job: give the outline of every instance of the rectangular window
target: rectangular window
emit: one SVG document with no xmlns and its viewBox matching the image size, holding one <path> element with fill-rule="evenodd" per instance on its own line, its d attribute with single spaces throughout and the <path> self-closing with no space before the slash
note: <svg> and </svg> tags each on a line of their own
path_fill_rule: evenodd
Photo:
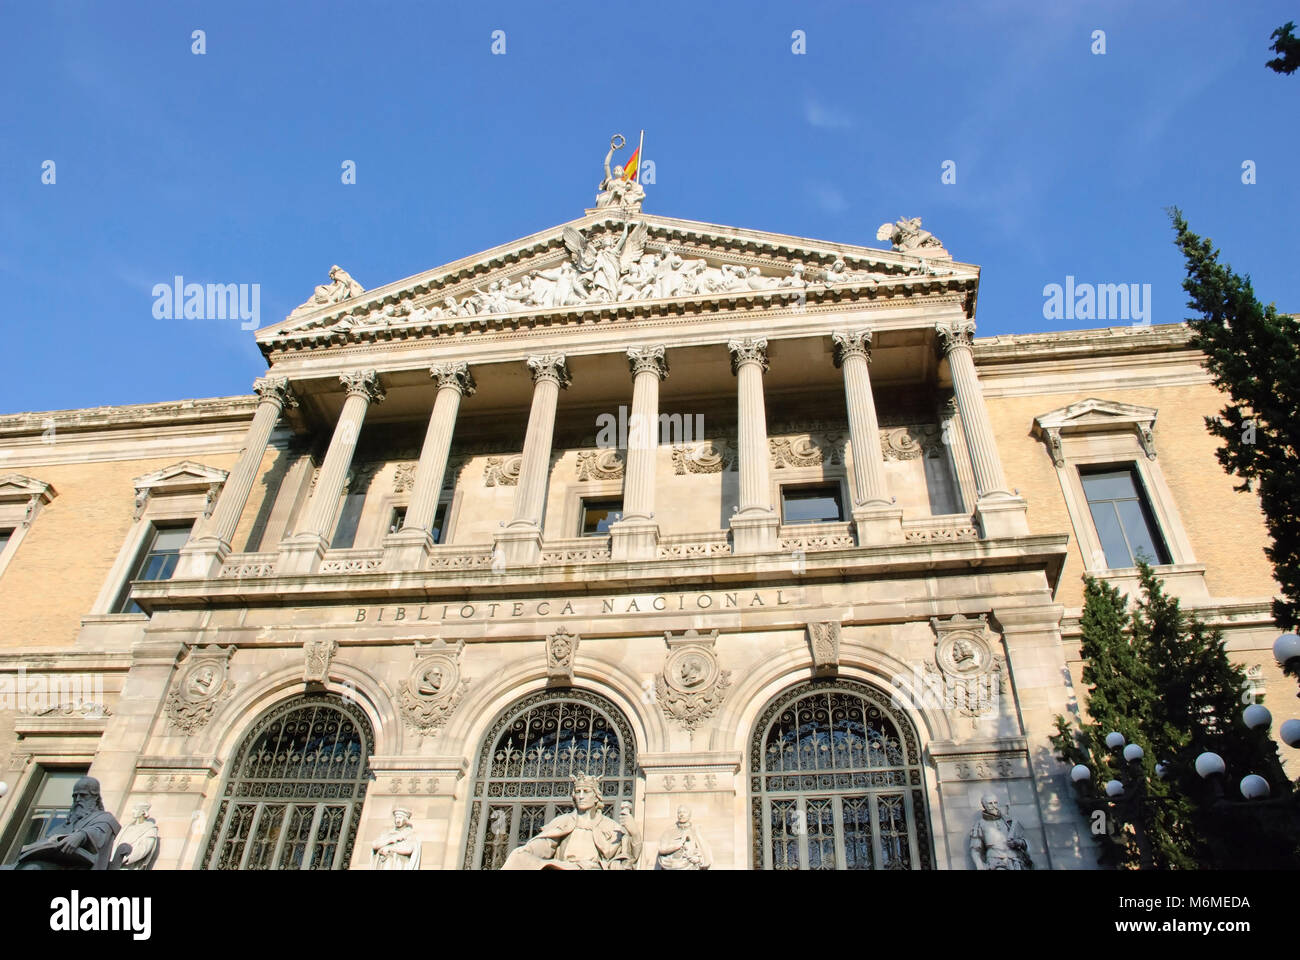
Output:
<svg viewBox="0 0 1300 960">
<path fill-rule="evenodd" d="M 345 495 L 343 505 L 331 544 L 331 549 L 347 549 L 353 547 L 366 498 L 367 492 L 364 488 L 358 491 L 350 491 Z"/>
<path fill-rule="evenodd" d="M 3 552 L 8 545 L 14 531 L 11 527 L 6 529 L 0 529 L 0 552 Z"/>
<path fill-rule="evenodd" d="M 176 568 L 180 550 L 188 540 L 193 526 L 192 522 L 182 525 L 161 527 L 154 526 L 152 534 L 114 609 L 118 613 L 138 613 L 142 610 L 129 596 L 131 581 L 158 581 L 170 579 Z"/>
<path fill-rule="evenodd" d="M 1132 568 L 1140 558 L 1151 564 L 1169 564 L 1169 554 L 1161 537 L 1148 501 L 1133 466 L 1080 470 L 1080 477 L 1096 531 L 1104 552 L 1107 566 L 1112 569 Z"/>
<path fill-rule="evenodd" d="M 41 771 L 38 784 L 27 809 L 15 817 L 16 833 L 4 862 L 11 862 L 16 859 L 23 846 L 43 839 L 58 831 L 65 823 L 72 801 L 72 788 L 78 779 L 87 775 L 89 767 L 49 769 Z"/>
<path fill-rule="evenodd" d="M 600 536 L 608 533 L 609 525 L 622 519 L 622 498 L 594 498 L 582 500 L 581 536 Z"/>
<path fill-rule="evenodd" d="M 442 501 L 437 507 L 431 531 L 434 544 L 443 543 L 446 530 L 446 518 L 448 503 Z M 393 512 L 388 529 L 388 533 L 395 533 L 401 530 L 405 520 L 408 508 L 404 506 L 393 507 Z"/>
<path fill-rule="evenodd" d="M 840 521 L 844 520 L 841 489 L 838 483 L 809 485 L 790 485 L 781 487 L 782 512 L 782 524 L 787 525 Z"/>
</svg>

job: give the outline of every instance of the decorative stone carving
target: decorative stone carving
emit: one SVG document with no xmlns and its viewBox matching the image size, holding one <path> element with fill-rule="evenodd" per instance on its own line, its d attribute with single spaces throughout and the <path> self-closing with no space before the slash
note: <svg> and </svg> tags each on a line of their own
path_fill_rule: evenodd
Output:
<svg viewBox="0 0 1300 960">
<path fill-rule="evenodd" d="M 414 485 L 415 473 L 419 463 L 415 461 L 407 461 L 397 465 L 394 475 L 393 488 L 393 493 L 402 493 L 410 491 Z"/>
<path fill-rule="evenodd" d="M 1055 465 L 1062 469 L 1066 464 L 1062 442 L 1063 435 L 1088 433 L 1133 431 L 1146 457 L 1153 460 L 1157 457 L 1153 430 L 1159 411 L 1155 408 L 1095 398 L 1089 398 L 1040 415 L 1034 419 L 1034 431 L 1048 446 Z"/>
<path fill-rule="evenodd" d="M 216 645 L 190 648 L 181 662 L 181 669 L 165 703 L 165 709 L 172 725 L 190 736 L 206 724 L 217 705 L 229 697 L 235 686 L 228 678 L 230 659 L 235 651 L 235 644 L 225 646 Z"/>
<path fill-rule="evenodd" d="M 572 777 L 574 811 L 560 816 L 547 823 L 532 839 L 512 852 L 502 866 L 502 870 L 560 869 L 565 870 L 636 870 L 642 847 L 641 834 L 632 815 L 631 801 L 621 801 L 618 822 L 601 813 L 604 803 L 600 796 L 600 781 L 598 777 L 579 774 Z"/>
<path fill-rule="evenodd" d="M 942 434 L 937 425 L 925 424 L 884 429 L 880 430 L 880 441 L 883 455 L 886 460 L 907 461 L 922 457 L 929 459 L 941 457 L 943 449 Z"/>
<path fill-rule="evenodd" d="M 975 326 L 974 322 L 969 320 L 936 324 L 935 330 L 937 335 L 941 352 L 945 356 L 955 350 L 961 348 L 972 349 Z"/>
<path fill-rule="evenodd" d="M 567 388 L 571 384 L 571 379 L 564 354 L 557 355 L 534 355 L 527 358 L 526 363 L 530 370 L 535 383 L 544 380 L 551 380 L 558 384 L 561 389 Z"/>
<path fill-rule="evenodd" d="M 840 621 L 827 621 L 806 624 L 813 661 L 814 672 L 819 675 L 833 674 L 838 670 L 842 629 Z"/>
<path fill-rule="evenodd" d="M 422 735 L 430 735 L 445 723 L 459 703 L 469 683 L 461 677 L 460 655 L 464 645 L 463 641 L 454 645 L 443 642 L 432 644 L 415 644 L 416 661 L 407 678 L 401 682 L 398 689 L 400 708 L 407 724 Z"/>
<path fill-rule="evenodd" d="M 709 440 L 693 445 L 673 445 L 672 456 L 676 475 L 693 474 L 711 474 L 733 469 L 736 463 L 736 453 L 734 444 L 721 440 Z"/>
<path fill-rule="evenodd" d="M 639 210 L 645 195 L 644 190 L 636 180 L 628 176 L 621 165 L 615 165 L 611 171 L 611 161 L 615 152 L 625 145 L 625 138 L 620 134 L 616 134 L 611 138 L 609 151 L 604 160 L 605 177 L 600 186 L 601 193 L 597 196 L 596 207 L 601 208 L 610 206 L 623 207 Z"/>
<path fill-rule="evenodd" d="M 439 389 L 446 387 L 452 387 L 456 389 L 465 397 L 472 397 L 476 391 L 476 382 L 466 362 L 447 362 L 433 365 L 430 370 L 431 376 L 437 383 Z"/>
<path fill-rule="evenodd" d="M 940 258 L 948 258 L 949 255 L 940 242 L 933 234 L 921 227 L 921 218 L 901 218 L 895 222 L 882 224 L 877 231 L 877 240 L 890 242 L 893 250 Z"/>
<path fill-rule="evenodd" d="M 692 822 L 690 808 L 680 805 L 676 812 L 676 822 L 663 833 L 659 842 L 655 870 L 708 870 L 712 863 L 712 855 L 709 846 Z"/>
<path fill-rule="evenodd" d="M 580 451 L 577 455 L 577 473 L 579 481 L 618 479 L 624 477 L 625 463 L 617 450 L 605 449 L 593 451 Z"/>
<path fill-rule="evenodd" d="M 731 681 L 730 671 L 720 669 L 715 649 L 718 631 L 714 630 L 703 636 L 692 628 L 676 638 L 671 632 L 665 632 L 665 639 L 669 648 L 662 671 L 655 679 L 656 700 L 667 717 L 676 720 L 685 730 L 692 730 L 714 713 L 723 701 Z"/>
<path fill-rule="evenodd" d="M 935 662 L 955 700 L 957 709 L 965 716 L 974 717 L 989 713 L 996 705 L 996 696 L 1007 692 L 1006 660 L 996 653 L 988 637 L 987 616 L 983 615 L 976 619 L 970 619 L 961 614 L 957 614 L 947 621 L 931 618 L 931 624 L 936 633 Z"/>
<path fill-rule="evenodd" d="M 376 370 L 368 369 L 340 375 L 339 379 L 349 396 L 360 396 L 364 398 L 370 403 L 381 403 L 385 400 L 386 394 Z"/>
<path fill-rule="evenodd" d="M 518 486 L 520 472 L 522 464 L 522 455 L 517 454 L 512 456 L 500 457 L 488 457 L 486 461 L 484 476 L 486 486 Z"/>
<path fill-rule="evenodd" d="M 370 866 L 372 870 L 420 870 L 422 840 L 410 820 L 411 812 L 409 808 L 397 805 L 393 809 L 394 826 L 383 833 L 373 842 Z"/>
<path fill-rule="evenodd" d="M 151 496 L 155 493 L 196 493 L 201 492 L 205 494 L 205 517 L 209 515 L 222 486 L 228 477 L 228 471 L 210 467 L 190 461 L 183 461 L 134 479 L 135 496 L 133 519 L 138 521 L 142 516 Z"/>
<path fill-rule="evenodd" d="M 823 285 L 830 287 L 838 284 L 855 283 L 865 283 L 878 284 L 880 280 L 889 278 L 889 274 L 866 271 L 855 271 L 848 269 L 846 262 L 842 258 L 836 257 L 831 266 L 821 271 L 821 281 Z"/>
<path fill-rule="evenodd" d="M 312 297 L 289 313 L 290 318 L 312 311 L 324 305 L 335 304 L 359 296 L 365 292 L 364 288 L 339 266 L 334 264 L 329 271 L 330 283 L 317 286 Z"/>
<path fill-rule="evenodd" d="M 644 372 L 654 373 L 660 380 L 667 378 L 669 369 L 665 345 L 650 345 L 652 346 L 631 347 L 626 351 L 629 361 L 629 366 L 634 378 L 638 374 Z"/>
<path fill-rule="evenodd" d="M 546 647 L 548 678 L 551 682 L 572 683 L 576 652 L 581 637 L 572 633 L 564 626 L 560 626 L 547 637 Z"/>
<path fill-rule="evenodd" d="M 124 870 L 151 870 L 156 862 L 159 850 L 158 846 L 159 832 L 156 821 L 149 816 L 151 803 L 147 801 L 135 804 L 132 820 L 124 827 L 118 837 L 113 859 Z"/>
<path fill-rule="evenodd" d="M 304 664 L 303 681 L 308 684 L 324 684 L 328 679 L 332 660 L 338 649 L 338 640 L 318 638 L 307 640 L 304 644 Z"/>
<path fill-rule="evenodd" d="M 283 409 L 298 407 L 298 400 L 291 387 L 287 377 L 279 376 L 268 376 L 255 379 L 253 386 L 253 392 L 263 401 L 270 400 L 275 401 Z"/>
<path fill-rule="evenodd" d="M 843 463 L 844 436 L 835 432 L 791 437 L 769 437 L 769 449 L 774 469 L 814 466 L 822 464 L 838 465 Z"/>
<path fill-rule="evenodd" d="M 976 870 L 1033 870 L 1033 865 L 1023 831 L 1017 822 L 1001 814 L 996 795 L 987 792 L 981 798 L 981 813 L 976 816 L 970 832 L 970 846 L 971 856 Z"/>
<path fill-rule="evenodd" d="M 767 355 L 767 340 L 763 338 L 744 338 L 728 340 L 728 348 L 730 352 L 732 371 L 734 375 L 743 363 L 750 362 L 758 364 L 765 373 L 769 367 Z"/>
</svg>

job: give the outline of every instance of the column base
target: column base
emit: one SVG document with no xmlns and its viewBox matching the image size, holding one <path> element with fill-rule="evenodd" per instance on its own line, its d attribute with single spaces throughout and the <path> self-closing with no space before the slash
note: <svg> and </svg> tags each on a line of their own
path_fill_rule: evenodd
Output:
<svg viewBox="0 0 1300 960">
<path fill-rule="evenodd" d="M 217 577 L 225 561 L 231 552 L 231 546 L 216 537 L 202 537 L 188 543 L 181 549 L 174 577 L 178 579 L 203 579 Z"/>
<path fill-rule="evenodd" d="M 314 534 L 300 534 L 292 538 L 281 542 L 276 567 L 276 575 L 309 575 L 318 572 L 328 546 L 324 537 Z"/>
<path fill-rule="evenodd" d="M 780 548 L 778 536 L 779 518 L 774 511 L 757 511 L 748 515 L 734 514 L 730 520 L 733 542 L 733 554 L 740 555 L 778 552 Z"/>
<path fill-rule="evenodd" d="M 418 529 L 403 529 L 385 536 L 382 544 L 384 553 L 383 571 L 411 571 L 425 569 L 433 543 L 431 533 Z"/>
<path fill-rule="evenodd" d="M 654 520 L 635 518 L 622 520 L 610 525 L 609 530 L 611 537 L 611 559 L 616 562 L 653 560 L 657 558 L 657 547 L 659 536 L 659 526 Z"/>
<path fill-rule="evenodd" d="M 540 527 L 532 524 L 522 524 L 517 527 L 508 527 L 496 534 L 494 541 L 494 553 L 507 568 L 538 566 L 540 562 L 542 538 Z"/>
<path fill-rule="evenodd" d="M 896 507 L 891 503 L 877 502 L 854 508 L 852 512 L 852 518 L 859 546 L 903 543 L 904 539 L 902 524 L 902 508 Z"/>
<path fill-rule="evenodd" d="M 1029 532 L 1027 520 L 1027 503 L 1022 497 L 1003 491 L 995 491 L 981 497 L 977 502 L 975 514 L 983 538 L 1028 536 Z"/>
</svg>

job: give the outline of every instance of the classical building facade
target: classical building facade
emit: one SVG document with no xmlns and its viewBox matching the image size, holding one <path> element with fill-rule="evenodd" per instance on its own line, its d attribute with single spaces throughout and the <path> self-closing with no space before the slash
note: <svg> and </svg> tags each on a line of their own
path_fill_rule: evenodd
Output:
<svg viewBox="0 0 1300 960">
<path fill-rule="evenodd" d="M 573 222 L 368 292 L 338 267 L 305 305 L 255 336 L 269 367 L 249 396 L 0 416 L 0 780 L 0 857 L 9 858 L 58 817 L 73 778 L 90 771 L 118 817 L 147 802 L 158 825 L 157 868 L 493 868 L 570 807 L 575 777 L 598 777 L 607 817 L 630 821 L 643 841 L 620 854 L 627 865 L 725 869 L 972 869 L 1011 834 L 1025 841 L 1000 862 L 1042 869 L 1092 867 L 1096 855 L 1048 741 L 1054 716 L 1077 709 L 1079 609 L 1084 572 L 1131 587 L 1143 551 L 1187 605 L 1222 627 L 1257 689 L 1290 693 L 1270 657 L 1272 583 L 1259 504 L 1223 474 L 1200 419 L 1223 405 L 1180 325 L 975 338 L 979 268 L 956 261 L 914 220 L 881 228 L 890 249 L 862 248 L 645 214 L 635 191 L 620 190 Z"/>
</svg>

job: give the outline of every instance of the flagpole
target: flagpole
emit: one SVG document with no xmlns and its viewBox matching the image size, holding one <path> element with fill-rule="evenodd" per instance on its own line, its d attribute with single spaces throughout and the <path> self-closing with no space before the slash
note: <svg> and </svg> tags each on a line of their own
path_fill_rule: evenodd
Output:
<svg viewBox="0 0 1300 960">
<path fill-rule="evenodd" d="M 642 151 L 644 143 L 644 129 L 642 129 L 640 135 L 640 140 L 637 153 L 638 160 L 636 174 L 636 183 L 640 185 L 640 174 L 644 159 Z"/>
</svg>

